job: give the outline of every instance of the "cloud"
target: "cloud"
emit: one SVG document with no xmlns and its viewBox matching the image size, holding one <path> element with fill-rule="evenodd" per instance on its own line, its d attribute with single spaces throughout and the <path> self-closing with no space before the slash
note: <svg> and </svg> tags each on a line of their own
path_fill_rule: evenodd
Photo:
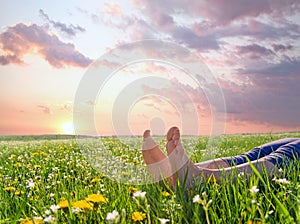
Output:
<svg viewBox="0 0 300 224">
<path fill-rule="evenodd" d="M 276 44 L 272 44 L 273 49 L 275 52 L 284 51 L 292 50 L 293 48 L 293 46 L 289 44 L 290 45 Z"/>
<path fill-rule="evenodd" d="M 211 49 L 216 50 L 220 48 L 218 42 L 215 37 L 211 35 L 203 36 L 199 36 L 194 32 L 190 29 L 183 27 L 177 27 L 172 30 L 172 35 L 174 39 L 183 44 L 191 48 L 199 50 L 207 50 Z"/>
<path fill-rule="evenodd" d="M 299 1 L 291 0 L 284 1 L 278 0 L 255 0 L 251 1 L 245 0 L 238 1 L 232 0 L 223 1 L 215 0 L 210 1 L 198 0 L 174 0 L 171 5 L 170 2 L 165 0 L 134 0 L 133 2 L 139 7 L 144 14 L 152 18 L 160 14 L 185 14 L 194 17 L 200 17 L 204 20 L 208 21 L 215 26 L 222 26 L 227 25 L 235 21 L 241 20 L 250 17 L 257 17 L 264 14 L 268 14 L 277 19 L 278 20 L 285 20 L 286 15 L 289 15 L 297 13 L 300 7 Z"/>
<path fill-rule="evenodd" d="M 271 50 L 265 47 L 261 46 L 257 44 L 250 44 L 252 45 L 242 46 L 236 46 L 237 54 L 241 55 L 245 54 L 246 55 L 251 59 L 255 59 L 258 60 L 262 58 L 260 57 L 267 57 L 271 55 L 273 56 L 274 54 L 275 53 Z"/>
<path fill-rule="evenodd" d="M 50 34 L 47 28 L 35 24 L 27 25 L 20 23 L 14 26 L 6 28 L 8 29 L 0 34 L 0 46 L 5 55 L 0 55 L 0 65 L 6 65 L 11 63 L 18 64 L 24 64 L 23 57 L 27 54 L 38 54 L 42 56 L 46 61 L 54 67 L 58 68 L 62 68 L 67 66 L 86 67 L 93 61 L 76 50 L 73 44 L 69 43 L 65 43 L 59 40 L 58 37 L 53 34 Z"/>
<path fill-rule="evenodd" d="M 42 105 L 37 105 L 37 107 L 41 109 L 43 113 L 48 114 L 52 113 L 51 112 L 50 108 L 46 106 Z"/>
<path fill-rule="evenodd" d="M 76 25 L 76 26 L 72 24 L 68 25 L 64 24 L 65 23 L 57 22 L 55 21 L 50 19 L 48 15 L 41 9 L 39 11 L 40 16 L 46 21 L 52 25 L 53 27 L 57 29 L 64 34 L 66 34 L 71 37 L 75 36 L 78 32 L 85 32 L 85 29 L 82 27 L 78 25 Z"/>
<path fill-rule="evenodd" d="M 111 3 L 105 2 L 104 4 L 103 2 L 103 6 L 106 8 L 101 12 L 108 15 L 109 15 L 113 17 L 119 17 L 123 15 L 123 11 L 121 6 L 119 4 L 115 3 Z"/>
<path fill-rule="evenodd" d="M 22 64 L 22 60 L 21 60 L 15 55 L 4 55 L 6 56 L 0 55 L 0 64 L 2 65 L 13 64 L 11 63 L 16 64 Z"/>
<path fill-rule="evenodd" d="M 240 69 L 239 68 L 238 73 L 242 74 L 246 74 L 253 75 L 253 77 L 260 78 L 269 78 L 279 76 L 287 78 L 289 76 L 293 77 L 297 76 L 296 77 L 300 76 L 300 61 L 296 59 L 291 60 L 283 61 L 275 64 L 265 64 L 265 62 L 263 67 L 249 67 L 244 69 Z"/>
<path fill-rule="evenodd" d="M 240 85 L 233 82 L 229 83 L 227 80 L 221 80 L 226 84 L 222 85 L 226 101 L 227 111 L 232 119 L 247 121 L 254 123 L 268 123 L 272 125 L 277 125 L 295 127 L 300 125 L 299 115 L 300 113 L 300 106 L 299 102 L 300 96 L 299 88 L 300 84 L 300 61 L 295 59 L 291 61 L 287 60 L 272 64 L 264 63 L 265 65 L 261 67 L 256 67 L 256 64 L 251 65 L 247 68 L 239 70 L 237 74 L 239 80 L 244 84 Z"/>
</svg>

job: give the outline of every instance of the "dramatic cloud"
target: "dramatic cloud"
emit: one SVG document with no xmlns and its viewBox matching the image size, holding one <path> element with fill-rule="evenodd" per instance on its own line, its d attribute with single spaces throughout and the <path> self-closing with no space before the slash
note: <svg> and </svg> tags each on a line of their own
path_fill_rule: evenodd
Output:
<svg viewBox="0 0 300 224">
<path fill-rule="evenodd" d="M 288 78 L 288 76 L 295 78 L 300 76 L 300 60 L 289 60 L 287 61 L 281 61 L 280 63 L 272 64 L 266 64 L 262 67 L 258 68 L 251 67 L 243 69 L 238 70 L 239 75 L 240 74 L 246 74 L 251 75 L 258 78 L 276 78 L 276 76 L 280 76 L 286 78 Z"/>
<path fill-rule="evenodd" d="M 219 44 L 215 37 L 211 36 L 212 35 L 204 36 L 199 36 L 194 33 L 191 29 L 184 28 L 182 27 L 178 27 L 173 30 L 172 33 L 173 38 L 175 38 L 178 42 L 183 44 L 190 48 L 196 49 L 199 50 L 207 50 L 211 49 L 215 50 L 219 49 Z"/>
<path fill-rule="evenodd" d="M 260 59 L 262 57 L 266 56 L 266 57 L 270 55 L 274 55 L 274 52 L 271 50 L 267 48 L 256 44 L 251 44 L 253 45 L 241 46 L 236 47 L 237 51 L 237 55 L 238 54 L 242 55 L 245 54 L 251 59 Z"/>
<path fill-rule="evenodd" d="M 60 68 L 67 66 L 86 67 L 93 61 L 86 57 L 75 49 L 74 45 L 69 43 L 65 43 L 59 40 L 54 34 L 50 34 L 46 28 L 35 24 L 27 25 L 20 23 L 16 25 L 8 28 L 7 30 L 0 34 L 0 46 L 5 55 L 0 55 L 0 65 L 6 65 L 11 63 L 20 64 L 24 63 L 23 58 L 26 54 L 38 54 L 42 56 L 48 63 L 55 67 Z"/>
<path fill-rule="evenodd" d="M 78 25 L 72 25 L 74 24 L 67 25 L 63 23 L 54 21 L 50 19 L 48 15 L 41 9 L 39 11 L 40 16 L 46 21 L 52 25 L 53 27 L 57 29 L 61 32 L 68 35 L 69 36 L 73 37 L 74 36 L 79 32 L 84 32 L 85 30 L 84 28 Z"/>
<path fill-rule="evenodd" d="M 272 45 L 274 51 L 276 52 L 281 51 L 285 51 L 293 49 L 293 46 L 291 45 L 275 44 Z"/>
<path fill-rule="evenodd" d="M 247 79 L 247 82 L 252 84 L 238 85 L 234 83 L 223 85 L 223 89 L 226 97 L 227 112 L 234 114 L 234 119 L 238 119 L 246 121 L 257 122 L 267 122 L 271 124 L 286 126 L 299 126 L 300 124 L 299 116 L 300 112 L 300 106 L 299 102 L 300 96 L 299 88 L 300 84 L 300 63 L 299 59 L 294 61 L 283 61 L 276 64 L 267 64 L 263 67 L 259 68 L 253 68 L 253 67 L 238 71 L 239 80 Z"/>
<path fill-rule="evenodd" d="M 194 17 L 199 17 L 207 21 L 215 26 L 223 26 L 235 21 L 250 17 L 256 17 L 263 14 L 268 14 L 278 20 L 284 20 L 285 16 L 293 14 L 299 11 L 300 7 L 300 2 L 296 0 L 289 0 L 285 1 L 277 0 L 256 0 L 250 1 L 246 0 L 238 1 L 232 0 L 224 1 L 214 0 L 210 1 L 194 0 L 176 0 L 171 2 L 164 0 L 132 0 L 140 8 L 141 8 L 144 14 L 152 18 L 152 15 L 162 15 L 167 13 L 168 15 L 177 14 L 185 14 Z"/>
</svg>

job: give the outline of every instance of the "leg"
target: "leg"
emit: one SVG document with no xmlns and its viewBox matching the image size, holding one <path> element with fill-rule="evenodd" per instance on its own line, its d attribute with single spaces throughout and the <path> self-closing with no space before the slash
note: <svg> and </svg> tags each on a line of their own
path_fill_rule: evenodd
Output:
<svg viewBox="0 0 300 224">
<path fill-rule="evenodd" d="M 229 157 L 222 158 L 222 160 L 231 166 L 234 166 L 249 162 L 248 161 L 248 158 L 250 161 L 254 161 L 264 157 L 276 151 L 282 146 L 292 142 L 300 139 L 294 138 L 284 138 L 286 139 L 282 139 L 267 143 L 253 149 L 247 152 L 240 155 Z"/>
<path fill-rule="evenodd" d="M 219 182 L 224 178 L 231 177 L 235 178 L 234 179 L 234 181 L 237 177 L 236 175 L 242 172 L 249 175 L 253 175 L 254 173 L 252 166 L 248 163 L 241 164 L 234 167 L 230 167 L 222 169 L 209 169 L 203 168 L 201 174 L 203 176 L 206 178 L 210 178 L 213 175 L 218 183 Z M 263 173 L 264 168 L 265 169 L 269 176 L 273 176 L 274 174 L 278 174 L 279 172 L 277 168 L 272 162 L 265 160 L 265 158 L 261 158 L 261 159 L 255 161 L 251 161 L 252 165 L 257 169 L 259 173 Z"/>
<path fill-rule="evenodd" d="M 298 139 L 296 138 L 286 138 L 282 139 L 267 143 L 260 146 L 251 150 L 248 152 L 241 155 L 231 157 L 219 158 L 194 164 L 201 168 L 216 169 L 239 165 L 248 162 L 247 157 L 250 161 L 254 161 L 264 157 L 275 151 L 284 145 L 294 141 Z"/>
<path fill-rule="evenodd" d="M 170 177 L 170 183 L 171 187 L 174 187 L 174 185 L 172 177 L 172 173 L 168 157 L 165 155 L 154 141 L 150 135 L 150 131 L 146 130 L 143 135 L 143 139 L 142 154 L 144 160 L 150 173 L 153 177 L 155 182 L 157 182 L 163 179 Z"/>
<path fill-rule="evenodd" d="M 188 158 L 180 141 L 180 133 L 178 128 L 174 127 L 169 130 L 167 137 L 167 151 L 172 171 L 174 174 L 174 179 L 178 179 L 181 183 L 186 182 L 187 187 L 191 186 L 192 182 L 202 176 L 206 178 L 210 178 L 213 175 L 218 182 L 224 177 L 230 177 L 233 173 L 234 170 L 237 173 L 243 172 L 249 174 L 253 174 L 253 170 L 251 165 L 247 162 L 233 167 L 226 167 L 226 165 L 222 164 L 222 159 L 209 161 L 207 166 L 205 169 L 197 164 L 195 164 Z M 261 173 L 265 168 L 268 173 L 271 176 L 278 172 L 277 168 L 276 168 L 272 162 L 268 161 L 264 158 L 259 159 L 251 162 L 257 170 Z M 208 168 L 211 167 L 217 168 L 219 164 L 224 165 L 222 168 L 214 169 Z"/>
<path fill-rule="evenodd" d="M 180 150 L 182 154 L 185 154 L 183 147 L 180 142 L 180 132 L 178 128 L 177 127 L 174 127 L 170 128 L 167 134 L 167 148 L 168 156 L 173 152 L 176 147 L 177 145 L 179 150 Z M 216 159 L 203 162 L 194 164 L 196 167 L 203 168 L 215 169 L 229 167 L 229 164 L 219 158 L 220 159 Z M 189 162 L 191 163 L 190 159 Z"/>
<path fill-rule="evenodd" d="M 266 155 L 265 160 L 270 162 L 277 166 L 278 167 L 285 168 L 290 166 L 296 160 L 300 160 L 300 139 L 296 139 L 295 141 L 290 142 L 287 144 L 280 146 L 278 149 L 267 156 Z"/>
<path fill-rule="evenodd" d="M 173 175 L 173 179 L 176 181 L 178 180 L 181 184 L 185 184 L 185 186 L 189 187 L 194 179 L 194 177 L 199 175 L 200 174 L 200 170 L 189 158 L 185 152 L 180 140 L 180 132 L 178 128 L 177 127 L 173 127 L 169 129 L 169 130 L 166 137 L 167 139 L 167 144 L 166 148 L 172 171 Z"/>
<path fill-rule="evenodd" d="M 214 159 L 198 163 L 195 164 L 196 166 L 200 168 L 217 169 L 225 168 L 230 167 L 228 163 L 226 162 L 221 158 L 216 158 L 218 159 Z"/>
</svg>

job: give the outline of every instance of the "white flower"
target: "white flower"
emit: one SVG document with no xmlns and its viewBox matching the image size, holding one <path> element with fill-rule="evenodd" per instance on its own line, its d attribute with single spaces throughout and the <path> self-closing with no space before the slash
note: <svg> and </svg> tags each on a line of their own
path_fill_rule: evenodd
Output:
<svg viewBox="0 0 300 224">
<path fill-rule="evenodd" d="M 51 223 L 55 221 L 55 218 L 53 216 L 49 216 L 44 218 L 44 222 L 49 223 Z"/>
<path fill-rule="evenodd" d="M 265 216 L 266 220 L 269 216 L 270 215 L 274 212 L 274 210 L 270 210 Z"/>
<path fill-rule="evenodd" d="M 50 210 L 46 210 L 45 213 L 46 215 L 50 215 L 51 213 L 51 211 Z"/>
<path fill-rule="evenodd" d="M 114 210 L 113 212 L 107 214 L 106 219 L 106 220 L 110 221 L 114 221 L 119 215 L 118 211 Z"/>
<path fill-rule="evenodd" d="M 214 200 L 210 199 L 207 204 L 208 205 L 210 205 L 213 201 Z"/>
<path fill-rule="evenodd" d="M 201 201 L 199 194 L 198 194 L 194 196 L 193 199 L 193 203 L 199 203 L 200 199 Z"/>
<path fill-rule="evenodd" d="M 54 193 L 50 193 L 50 197 L 54 197 L 56 195 Z"/>
<path fill-rule="evenodd" d="M 251 202 L 253 204 L 257 203 L 255 202 L 257 201 L 253 199 Z"/>
<path fill-rule="evenodd" d="M 250 189 L 250 193 L 253 194 L 257 193 L 259 190 L 257 187 L 258 186 L 254 186 Z"/>
<path fill-rule="evenodd" d="M 133 193 L 133 197 L 135 198 L 140 197 L 140 198 L 144 198 L 146 194 L 146 192 L 137 191 Z"/>
<path fill-rule="evenodd" d="M 238 177 L 241 177 L 245 175 L 245 173 L 244 172 L 240 172 L 239 174 L 238 172 Z"/>
<path fill-rule="evenodd" d="M 36 184 L 32 181 L 28 181 L 27 184 L 27 186 L 26 187 L 30 189 L 34 187 L 35 185 Z"/>
<path fill-rule="evenodd" d="M 59 208 L 60 210 L 60 206 L 56 205 L 51 205 L 50 208 L 52 212 L 56 213 Z"/>
<path fill-rule="evenodd" d="M 283 184 L 288 184 L 291 182 L 289 181 L 285 178 L 278 178 L 280 179 L 273 178 L 273 179 L 276 183 Z"/>
<path fill-rule="evenodd" d="M 73 206 L 71 210 L 73 214 L 74 213 L 75 214 L 81 212 L 82 210 L 81 209 L 77 207 L 78 208 L 73 208 Z"/>
<path fill-rule="evenodd" d="M 169 219 L 159 218 L 160 223 L 163 224 L 164 224 L 170 221 Z"/>
</svg>

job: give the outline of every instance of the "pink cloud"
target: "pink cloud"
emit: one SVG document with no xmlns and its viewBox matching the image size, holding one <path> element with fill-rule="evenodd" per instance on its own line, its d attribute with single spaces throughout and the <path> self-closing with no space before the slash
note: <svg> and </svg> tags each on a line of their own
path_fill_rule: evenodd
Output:
<svg viewBox="0 0 300 224">
<path fill-rule="evenodd" d="M 41 8 L 39 11 L 40 16 L 50 24 L 56 29 L 60 31 L 61 33 L 66 34 L 71 37 L 75 36 L 78 32 L 84 32 L 85 30 L 84 28 L 78 25 L 74 25 L 72 24 L 68 25 L 60 22 L 57 22 L 49 18 L 49 17 Z"/>
<path fill-rule="evenodd" d="M 263 57 L 274 56 L 274 52 L 271 50 L 265 47 L 261 46 L 257 44 L 250 44 L 252 45 L 243 46 L 239 46 L 235 47 L 237 51 L 237 54 L 242 55 L 247 55 L 250 59 L 255 60 L 260 60 L 262 56 Z"/>
<path fill-rule="evenodd" d="M 0 34 L 0 46 L 5 55 L 0 55 L 0 64 L 4 65 L 12 63 L 19 64 L 24 64 L 23 57 L 27 54 L 38 54 L 42 56 L 46 61 L 54 67 L 58 68 L 62 68 L 67 66 L 86 67 L 93 61 L 86 57 L 75 49 L 74 45 L 69 43 L 65 43 L 61 41 L 54 35 L 48 32 L 47 28 L 35 24 L 27 25 L 22 23 L 18 24 L 7 29 L 7 30 Z"/>
<path fill-rule="evenodd" d="M 51 112 L 50 108 L 46 106 L 42 105 L 37 105 L 37 107 L 41 109 L 43 113 L 48 114 L 52 113 Z"/>
<path fill-rule="evenodd" d="M 278 19 L 285 19 L 286 14 L 295 14 L 299 9 L 300 4 L 299 1 L 291 0 L 284 1 L 278 0 L 269 1 L 267 0 L 252 0 L 254 1 L 244 0 L 239 1 L 231 0 L 224 1 L 216 0 L 207 1 L 201 0 L 176 0 L 171 3 L 169 1 L 159 0 L 148 0 L 144 1 L 138 0 L 134 0 L 134 2 L 143 12 L 156 21 L 154 17 L 157 19 L 157 15 L 169 14 L 175 14 L 176 12 L 183 12 L 189 15 L 202 18 L 215 25 L 227 25 L 233 21 L 249 17 L 256 17 L 262 14 L 269 14 Z"/>
<path fill-rule="evenodd" d="M 123 11 L 122 8 L 119 4 L 115 3 L 110 3 L 107 2 L 103 3 L 103 4 L 105 8 L 102 12 L 102 13 L 115 17 L 119 17 L 123 15 Z"/>
</svg>

